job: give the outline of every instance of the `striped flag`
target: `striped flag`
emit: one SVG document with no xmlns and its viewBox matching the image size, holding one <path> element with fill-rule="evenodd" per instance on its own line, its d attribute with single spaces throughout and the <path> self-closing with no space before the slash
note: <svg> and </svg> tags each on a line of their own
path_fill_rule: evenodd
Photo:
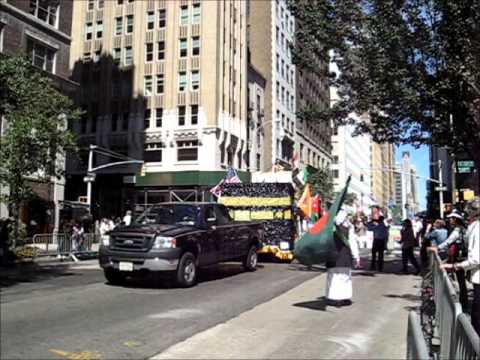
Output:
<svg viewBox="0 0 480 360">
<path fill-rule="evenodd" d="M 238 175 L 237 171 L 231 167 L 229 167 L 226 174 L 224 178 L 220 180 L 220 182 L 212 188 L 211 187 L 210 192 L 218 198 L 221 196 L 222 188 L 224 183 L 227 184 L 241 183 L 242 182 Z"/>
</svg>

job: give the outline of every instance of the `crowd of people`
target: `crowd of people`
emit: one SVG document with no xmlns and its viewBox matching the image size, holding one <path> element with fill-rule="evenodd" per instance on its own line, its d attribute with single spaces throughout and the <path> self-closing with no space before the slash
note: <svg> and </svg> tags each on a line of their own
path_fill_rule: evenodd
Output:
<svg viewBox="0 0 480 360">
<path fill-rule="evenodd" d="M 408 273 L 409 262 L 415 269 L 415 274 L 419 274 L 423 268 L 427 269 L 429 265 L 429 251 L 436 252 L 443 262 L 442 267 L 448 271 L 454 272 L 459 291 L 459 300 L 464 310 L 468 308 L 468 292 L 466 280 L 470 279 L 473 286 L 473 301 L 471 307 L 471 315 L 473 327 L 480 335 L 480 199 L 476 199 L 465 208 L 465 213 L 454 210 L 446 216 L 446 221 L 442 219 L 437 219 L 433 221 L 425 221 L 417 217 L 413 220 L 407 219 L 403 220 L 400 236 L 397 240 L 401 246 L 402 258 L 402 273 Z M 347 305 L 351 303 L 352 293 L 351 270 L 353 265 L 360 267 L 359 248 L 371 248 L 370 270 L 382 272 L 384 268 L 384 253 L 392 237 L 389 230 L 390 222 L 385 220 L 380 211 L 373 211 L 369 220 L 362 216 L 357 216 L 355 220 L 342 209 L 336 216 L 336 228 L 335 245 L 337 249 L 337 259 L 326 263 L 328 271 L 327 275 L 326 298 L 328 303 L 337 306 Z M 421 266 L 415 255 L 416 247 L 420 247 Z M 349 240 L 341 241 L 341 237 Z"/>
</svg>

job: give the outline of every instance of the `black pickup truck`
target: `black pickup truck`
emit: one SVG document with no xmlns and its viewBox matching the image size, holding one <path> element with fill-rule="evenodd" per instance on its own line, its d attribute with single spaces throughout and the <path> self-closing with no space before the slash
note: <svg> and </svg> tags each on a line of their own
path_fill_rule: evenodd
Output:
<svg viewBox="0 0 480 360">
<path fill-rule="evenodd" d="M 146 274 L 150 272 L 172 272 L 180 286 L 187 287 L 196 284 L 198 267 L 210 265 L 226 261 L 242 261 L 247 271 L 255 271 L 257 263 L 257 252 L 263 241 L 263 223 L 247 223 L 233 222 L 226 207 L 215 203 L 184 203 L 163 203 L 150 207 L 129 226 L 119 226 L 102 238 L 102 244 L 99 251 L 99 261 L 107 280 L 113 284 L 122 284 L 127 276 Z"/>
</svg>

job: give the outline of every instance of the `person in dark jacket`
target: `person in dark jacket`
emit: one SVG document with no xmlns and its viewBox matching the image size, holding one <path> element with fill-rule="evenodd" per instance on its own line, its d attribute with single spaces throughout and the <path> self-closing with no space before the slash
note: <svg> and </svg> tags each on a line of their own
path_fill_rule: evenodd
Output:
<svg viewBox="0 0 480 360">
<path fill-rule="evenodd" d="M 409 219 L 404 219 L 403 226 L 401 232 L 401 237 L 400 241 L 402 245 L 402 254 L 403 272 L 408 274 L 408 261 L 410 260 L 411 264 L 415 267 L 417 275 L 420 271 L 420 268 L 414 254 L 414 249 L 417 244 L 417 239 L 414 232 L 411 220 Z"/>
<path fill-rule="evenodd" d="M 380 272 L 383 271 L 384 259 L 384 253 L 386 245 L 388 238 L 388 227 L 385 225 L 383 216 L 380 216 L 367 224 L 367 229 L 373 232 L 373 244 L 372 249 L 371 270 L 376 270 L 377 256 L 378 253 L 378 269 Z"/>
</svg>

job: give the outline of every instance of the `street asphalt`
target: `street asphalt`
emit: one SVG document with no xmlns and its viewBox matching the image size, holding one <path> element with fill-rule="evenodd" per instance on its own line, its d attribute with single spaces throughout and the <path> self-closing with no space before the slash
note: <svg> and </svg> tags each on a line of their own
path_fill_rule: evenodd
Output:
<svg viewBox="0 0 480 360">
<path fill-rule="evenodd" d="M 228 263 L 204 270 L 200 276 L 200 283 L 193 288 L 183 289 L 168 286 L 160 286 L 148 281 L 132 282 L 124 287 L 108 285 L 95 262 L 89 261 L 73 267 L 63 265 L 26 268 L 22 275 L 14 275 L 8 272 L 0 272 L 1 298 L 1 312 L 0 359 L 146 359 L 194 335 L 237 316 L 284 293 L 302 283 L 319 275 L 319 269 L 309 270 L 300 265 L 268 263 L 260 263 L 257 272 L 244 272 L 240 264 Z"/>
</svg>

